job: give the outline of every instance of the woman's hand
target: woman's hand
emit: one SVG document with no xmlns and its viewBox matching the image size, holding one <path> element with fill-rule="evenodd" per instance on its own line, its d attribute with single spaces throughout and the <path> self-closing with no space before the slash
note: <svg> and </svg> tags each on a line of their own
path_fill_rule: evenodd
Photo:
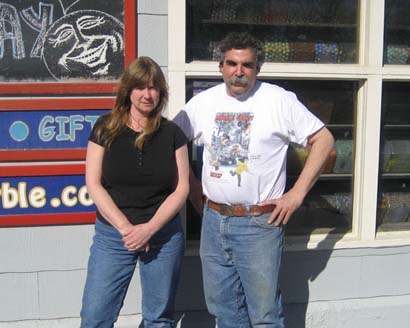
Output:
<svg viewBox="0 0 410 328">
<path fill-rule="evenodd" d="M 123 233 L 123 237 L 124 245 L 129 251 L 142 251 L 149 252 L 149 241 L 155 232 L 148 223 L 143 223 L 145 224 L 140 224 L 132 226 Z"/>
</svg>

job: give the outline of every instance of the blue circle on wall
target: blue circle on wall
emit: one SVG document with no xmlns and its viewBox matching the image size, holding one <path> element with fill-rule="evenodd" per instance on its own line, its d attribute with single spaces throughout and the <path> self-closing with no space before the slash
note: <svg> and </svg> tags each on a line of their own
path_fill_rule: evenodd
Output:
<svg viewBox="0 0 410 328">
<path fill-rule="evenodd" d="M 28 137 L 29 133 L 29 128 L 27 124 L 21 121 L 15 121 L 10 127 L 9 132 L 12 139 L 19 142 L 23 141 Z"/>
</svg>

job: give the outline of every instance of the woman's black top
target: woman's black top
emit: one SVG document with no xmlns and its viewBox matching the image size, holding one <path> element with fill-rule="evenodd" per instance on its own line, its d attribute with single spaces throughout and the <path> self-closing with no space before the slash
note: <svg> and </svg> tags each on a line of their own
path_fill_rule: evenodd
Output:
<svg viewBox="0 0 410 328">
<path fill-rule="evenodd" d="M 175 154 L 175 150 L 186 144 L 187 140 L 181 129 L 174 123 L 162 117 L 160 126 L 153 136 L 145 142 L 142 152 L 135 147 L 135 140 L 139 133 L 128 127 L 124 128 L 108 149 L 104 144 L 104 130 L 99 139 L 96 135 L 96 127 L 105 124 L 108 115 L 103 115 L 96 122 L 88 140 L 105 147 L 105 151 L 102 166 L 102 184 L 112 198 L 114 202 L 127 217 L 132 224 L 139 224 L 149 221 L 162 203 L 174 190 L 177 177 L 177 170 Z M 97 209 L 97 218 L 108 225 L 108 222 Z"/>
</svg>

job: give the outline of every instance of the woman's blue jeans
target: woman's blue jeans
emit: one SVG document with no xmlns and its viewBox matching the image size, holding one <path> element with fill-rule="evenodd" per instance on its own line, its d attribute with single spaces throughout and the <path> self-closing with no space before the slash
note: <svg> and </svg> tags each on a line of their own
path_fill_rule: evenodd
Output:
<svg viewBox="0 0 410 328">
<path fill-rule="evenodd" d="M 178 215 L 150 239 L 150 252 L 130 252 L 125 248 L 120 234 L 116 229 L 96 220 L 94 237 L 88 264 L 87 278 L 83 296 L 83 301 L 81 313 L 81 328 L 112 328 L 117 319 L 138 260 L 140 273 L 142 292 L 142 314 L 145 328 L 174 327 L 176 322 L 173 317 L 174 311 L 174 301 L 180 272 L 184 249 L 184 237 L 180 217 Z"/>
<path fill-rule="evenodd" d="M 224 216 L 205 206 L 202 225 L 200 252 L 202 264 L 205 297 L 209 312 L 216 317 L 218 328 L 248 328 L 252 327 L 277 328 L 284 328 L 284 321 L 281 296 L 278 282 L 283 246 L 283 228 L 266 223 L 270 214 L 264 214 L 259 216 L 233 217 Z"/>
</svg>

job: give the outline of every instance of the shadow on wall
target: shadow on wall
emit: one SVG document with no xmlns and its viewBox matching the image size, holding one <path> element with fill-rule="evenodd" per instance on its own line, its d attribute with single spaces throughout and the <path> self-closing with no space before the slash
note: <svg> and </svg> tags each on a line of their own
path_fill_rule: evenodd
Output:
<svg viewBox="0 0 410 328">
<path fill-rule="evenodd" d="M 186 256 L 184 259 L 180 282 L 176 300 L 176 310 L 178 313 L 178 319 L 179 323 L 178 327 L 183 328 L 215 328 L 215 319 L 207 312 L 204 297 L 202 279 L 201 262 L 199 256 Z"/>
<path fill-rule="evenodd" d="M 306 328 L 306 312 L 310 296 L 309 287 L 309 283 L 314 281 L 324 270 L 331 256 L 335 244 L 349 230 L 343 231 L 340 227 L 335 229 L 337 234 L 330 232 L 324 240 L 319 243 L 315 249 L 308 249 L 307 245 L 312 231 L 305 233 L 307 234 L 299 239 L 300 250 L 292 252 L 286 252 L 284 257 L 281 278 L 281 288 L 284 296 L 286 328 Z M 178 327 L 183 328 L 215 328 L 215 319 L 207 312 L 204 297 L 202 282 L 201 264 L 199 256 L 186 256 L 184 260 L 182 273 L 176 301 L 176 307 L 178 323 Z M 143 328 L 143 324 L 139 327 Z"/>
<path fill-rule="evenodd" d="M 335 228 L 328 233 L 325 239 L 320 242 L 314 249 L 308 249 L 308 244 L 312 230 L 299 240 L 300 250 L 292 252 L 286 252 L 284 258 L 281 273 L 281 287 L 285 304 L 284 308 L 285 312 L 285 320 L 286 328 L 305 328 L 307 325 L 307 309 L 309 301 L 312 301 L 312 295 L 309 287 L 325 269 L 333 252 L 335 243 L 343 237 L 343 235 L 350 230 L 346 228 Z"/>
</svg>

